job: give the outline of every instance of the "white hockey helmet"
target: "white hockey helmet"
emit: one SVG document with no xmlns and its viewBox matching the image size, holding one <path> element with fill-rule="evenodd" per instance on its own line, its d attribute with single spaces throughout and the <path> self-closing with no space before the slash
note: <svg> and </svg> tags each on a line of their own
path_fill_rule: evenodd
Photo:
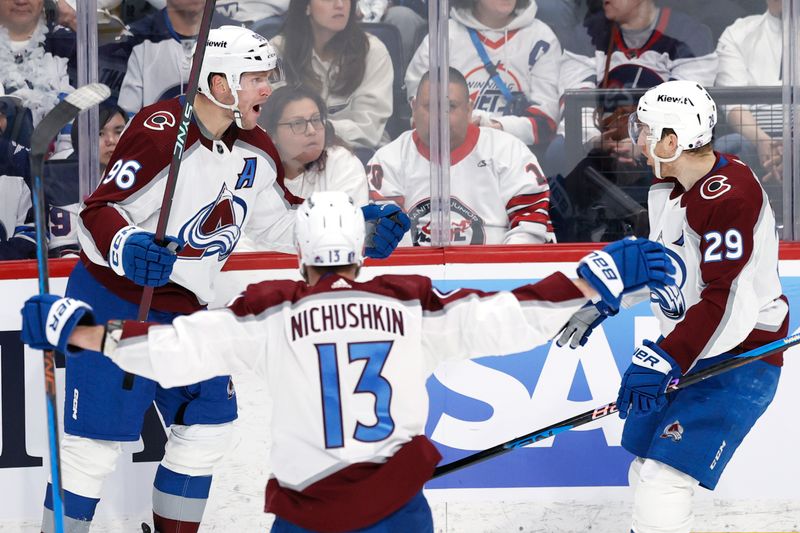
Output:
<svg viewBox="0 0 800 533">
<path fill-rule="evenodd" d="M 240 83 L 242 74 L 250 72 L 268 72 L 269 81 L 273 85 L 283 80 L 283 74 L 276 51 L 266 38 L 246 28 L 229 25 L 225 25 L 218 28 L 210 30 L 198 82 L 198 90 L 216 105 L 233 111 L 237 126 L 242 127 L 241 114 L 238 108 L 238 91 L 242 88 Z M 209 84 L 209 78 L 212 73 L 224 75 L 235 99 L 232 104 L 224 104 L 213 98 Z"/>
<path fill-rule="evenodd" d="M 320 266 L 362 265 L 365 236 L 365 223 L 362 211 L 345 192 L 337 191 L 320 191 L 313 194 L 297 209 L 295 231 L 295 243 L 299 259 L 301 272 L 305 277 L 305 265 Z"/>
<path fill-rule="evenodd" d="M 635 145 L 641 134 L 645 133 L 651 156 L 656 163 L 654 169 L 657 177 L 660 178 L 660 163 L 673 161 L 681 155 L 682 151 L 699 148 L 712 142 L 713 130 L 717 121 L 717 109 L 713 100 L 706 90 L 696 82 L 685 80 L 673 80 L 661 84 L 648 90 L 639 100 L 636 111 L 629 116 L 629 134 Z M 678 147 L 674 156 L 664 159 L 655 155 L 655 146 L 661 139 L 664 128 L 671 128 L 677 136 Z"/>
</svg>

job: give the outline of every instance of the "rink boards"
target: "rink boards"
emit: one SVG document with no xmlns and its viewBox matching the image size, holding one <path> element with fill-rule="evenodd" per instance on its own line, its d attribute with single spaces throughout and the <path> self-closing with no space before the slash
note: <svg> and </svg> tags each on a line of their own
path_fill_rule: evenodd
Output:
<svg viewBox="0 0 800 533">
<path fill-rule="evenodd" d="M 657 324 L 645 303 L 614 316 L 597 329 L 586 346 L 575 351 L 550 344 L 519 354 L 453 363 L 439 368 L 429 382 L 430 407 L 426 431 L 448 462 L 615 400 L 620 379 L 635 345 L 644 339 L 658 337 Z M 506 500 L 600 501 L 627 499 L 627 469 L 632 457 L 620 447 L 622 423 L 615 415 L 430 482 L 428 494 L 431 501 Z M 26 262 L 5 263 L 0 270 L 0 395 L 2 423 L 2 452 L 0 456 L 0 486 L 4 487 L 0 521 L 39 519 L 47 464 L 41 358 L 35 350 L 24 352 L 19 339 L 19 310 L 25 298 L 37 291 L 35 264 Z M 800 404 L 800 353 L 788 352 L 776 400 L 737 453 L 714 493 L 700 496 L 719 500 L 757 500 L 763 502 L 800 499 L 794 445 L 800 438 L 794 407 Z M 442 291 L 462 286 L 490 290 L 508 289 L 560 270 L 574 275 L 575 261 L 590 249 L 584 246 L 563 245 L 540 248 L 493 247 L 449 250 L 403 250 L 387 262 L 373 263 L 362 271 L 363 278 L 385 273 L 416 273 L 430 276 Z M 155 416 L 145 424 L 143 441 L 132 445 L 107 485 L 102 514 L 114 515 L 137 513 L 147 506 L 153 471 L 163 449 L 164 432 Z M 219 286 L 217 301 L 223 303 L 249 283 L 265 279 L 296 278 L 295 258 L 274 254 L 243 254 L 230 260 Z M 786 245 L 781 250 L 780 273 L 791 311 L 790 333 L 797 331 L 800 320 L 800 246 Z M 60 260 L 51 262 L 52 291 L 63 292 L 67 276 L 74 261 Z M 57 376 L 63 388 L 63 370 Z"/>
</svg>

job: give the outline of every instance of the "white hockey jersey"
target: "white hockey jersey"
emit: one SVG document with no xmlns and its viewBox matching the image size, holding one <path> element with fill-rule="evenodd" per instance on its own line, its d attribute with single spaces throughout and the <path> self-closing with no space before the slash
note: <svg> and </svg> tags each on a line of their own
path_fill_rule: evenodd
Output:
<svg viewBox="0 0 800 533">
<path fill-rule="evenodd" d="M 665 245 L 677 269 L 676 286 L 651 292 L 651 305 L 665 339 L 658 344 L 687 370 L 698 359 L 713 357 L 731 351 L 742 351 L 787 336 L 788 306 L 782 292 L 778 271 L 778 240 L 774 215 L 766 194 L 753 173 L 745 164 L 729 155 L 717 154 L 718 160 L 712 171 L 687 191 L 672 178 L 653 185 L 649 194 L 650 239 Z"/>
<path fill-rule="evenodd" d="M 21 259 L 27 259 L 35 256 L 35 232 L 33 216 L 31 194 L 30 190 L 22 177 L 16 176 L 0 175 L 0 260 Z"/>
<path fill-rule="evenodd" d="M 289 0 L 217 0 L 215 6 L 216 12 L 239 22 L 257 22 L 269 17 L 277 16 L 285 14 L 288 10 Z"/>
<path fill-rule="evenodd" d="M 555 241 L 549 210 L 549 187 L 536 158 L 522 141 L 507 133 L 491 128 L 479 128 L 470 124 L 465 142 L 451 153 L 450 182 L 450 243 L 454 245 L 489 244 L 537 244 Z M 416 130 L 404 133 L 394 141 L 376 152 L 367 167 L 372 199 L 378 202 L 394 201 L 405 209 L 412 222 L 410 231 L 400 245 L 429 245 L 431 241 L 430 222 L 430 172 L 429 147 L 422 142 Z"/>
<path fill-rule="evenodd" d="M 601 12 L 591 16 L 577 30 L 574 38 L 565 43 L 561 72 L 561 89 L 596 88 L 606 79 L 606 88 L 649 88 L 668 80 L 679 79 L 696 81 L 705 86 L 712 86 L 717 70 L 718 62 L 709 28 L 685 14 L 666 8 L 661 8 L 654 29 L 646 42 L 641 47 L 635 48 L 627 45 L 618 25 L 610 23 Z M 608 49 L 612 50 L 606 77 L 606 57 Z"/>
<path fill-rule="evenodd" d="M 271 460 L 273 479 L 268 484 L 265 509 L 309 530 L 352 531 L 380 520 L 407 502 L 430 477 L 440 456 L 423 435 L 428 405 L 425 381 L 441 361 L 517 353 L 547 342 L 587 300 L 569 279 L 557 272 L 535 284 L 520 287 L 511 292 L 489 293 L 463 288 L 444 294 L 433 288 L 429 279 L 421 276 L 380 276 L 362 284 L 333 274 L 323 278 L 314 286 L 292 281 L 267 281 L 252 285 L 226 308 L 178 317 L 170 326 L 125 321 L 121 342 L 109 356 L 121 369 L 156 380 L 166 387 L 192 383 L 218 375 L 255 371 L 266 378 L 273 401 Z"/>
<path fill-rule="evenodd" d="M 559 71 L 562 53 L 561 46 L 552 30 L 543 22 L 535 18 L 537 8 L 534 1 L 530 6 L 518 15 L 505 29 L 492 29 L 479 22 L 469 10 L 452 9 L 449 24 L 449 63 L 466 77 L 475 115 L 501 122 L 505 130 L 529 145 L 550 140 L 559 119 Z M 489 58 L 495 65 L 501 79 L 512 93 L 521 92 L 527 98 L 529 106 L 523 114 L 515 114 L 507 110 L 508 102 L 487 71 L 469 33 L 470 28 L 474 29 Z M 409 64 L 405 78 L 408 95 L 414 97 L 421 77 L 429 69 L 428 40 L 426 36 Z"/>
<path fill-rule="evenodd" d="M 167 311 L 190 312 L 213 299 L 215 278 L 236 246 L 243 231 L 263 249 L 293 252 L 294 215 L 277 180 L 283 174 L 275 147 L 263 129 L 243 130 L 232 126 L 220 140 L 211 141 L 203 136 L 194 120 L 189 128 L 166 233 L 179 238 L 185 243 L 173 268 L 171 283 L 155 289 L 153 308 Z M 181 98 L 175 98 L 145 108 L 134 117 L 120 139 L 98 188 L 84 203 L 80 216 L 79 238 L 84 262 L 91 273 L 108 288 L 126 299 L 138 300 L 141 288 L 111 270 L 107 259 L 113 236 L 124 227 L 132 224 L 155 232 L 182 108 Z"/>
<path fill-rule="evenodd" d="M 766 12 L 762 14 L 738 19 L 721 34 L 716 51 L 719 57 L 719 69 L 716 79 L 716 86 L 780 86 L 782 82 L 782 53 L 783 49 L 782 30 L 782 20 Z M 783 133 L 783 105 L 756 104 L 749 107 L 760 127 L 771 136 L 781 137 Z"/>
<path fill-rule="evenodd" d="M 118 45 L 112 46 L 113 55 L 120 57 L 128 53 L 125 75 L 119 90 L 118 104 L 129 113 L 136 113 L 145 106 L 183 94 L 187 86 L 196 36 L 185 36 L 177 33 L 171 24 L 166 8 L 135 22 L 131 26 L 130 31 L 134 34 Z M 234 22 L 216 13 L 213 24 L 214 27 Z"/>
<path fill-rule="evenodd" d="M 347 193 L 359 207 L 369 203 L 369 195 L 367 181 L 364 167 L 360 160 L 349 150 L 341 146 L 331 146 L 326 149 L 327 157 L 323 171 L 311 169 L 292 179 L 284 179 L 283 183 L 287 190 L 297 197 L 304 199 L 309 197 L 314 191 L 342 191 Z"/>
</svg>

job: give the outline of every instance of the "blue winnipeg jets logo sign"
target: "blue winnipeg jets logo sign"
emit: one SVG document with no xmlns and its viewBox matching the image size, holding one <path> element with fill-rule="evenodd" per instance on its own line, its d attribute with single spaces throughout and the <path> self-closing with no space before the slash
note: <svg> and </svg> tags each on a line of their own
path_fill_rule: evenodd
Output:
<svg viewBox="0 0 800 533">
<path fill-rule="evenodd" d="M 215 201 L 205 206 L 193 216 L 189 220 L 181 229 L 179 237 L 186 244 L 178 256 L 182 259 L 198 259 L 217 254 L 219 262 L 225 260 L 232 252 L 241 235 L 241 226 L 247 212 L 247 206 L 244 201 L 231 193 L 224 183 Z"/>
</svg>

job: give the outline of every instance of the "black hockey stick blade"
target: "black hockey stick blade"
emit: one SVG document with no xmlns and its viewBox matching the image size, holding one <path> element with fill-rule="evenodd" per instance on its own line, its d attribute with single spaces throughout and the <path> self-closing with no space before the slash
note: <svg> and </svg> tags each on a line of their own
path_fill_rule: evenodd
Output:
<svg viewBox="0 0 800 533">
<path fill-rule="evenodd" d="M 504 453 L 554 436 L 558 434 L 618 412 L 616 404 L 612 402 L 546 427 L 515 438 L 503 443 L 436 468 L 432 478 L 436 478 Z M 673 380 L 665 392 L 670 394 L 704 380 L 730 370 L 769 356 L 795 345 L 800 344 L 800 332 L 743 353 L 700 371 Z"/>
</svg>

